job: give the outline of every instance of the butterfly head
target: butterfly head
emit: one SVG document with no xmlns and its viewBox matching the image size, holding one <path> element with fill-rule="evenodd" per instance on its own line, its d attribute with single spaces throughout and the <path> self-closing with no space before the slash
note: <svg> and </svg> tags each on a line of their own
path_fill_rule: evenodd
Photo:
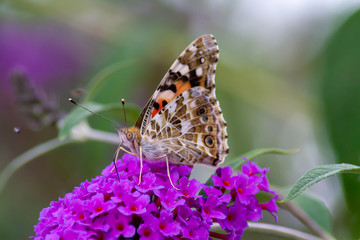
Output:
<svg viewBox="0 0 360 240">
<path fill-rule="evenodd" d="M 135 128 L 125 128 L 121 129 L 117 129 L 117 131 L 119 135 L 120 140 L 120 144 L 121 144 L 129 149 L 131 152 L 136 153 L 138 152 L 139 146 L 139 141 L 140 133 L 139 129 Z"/>
</svg>

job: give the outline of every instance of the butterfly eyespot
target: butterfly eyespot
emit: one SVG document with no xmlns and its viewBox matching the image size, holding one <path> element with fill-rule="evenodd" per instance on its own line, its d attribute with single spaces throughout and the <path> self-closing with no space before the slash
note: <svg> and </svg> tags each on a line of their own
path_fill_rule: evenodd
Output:
<svg viewBox="0 0 360 240">
<path fill-rule="evenodd" d="M 208 135 L 204 138 L 204 142 L 206 146 L 210 148 L 214 147 L 215 143 L 213 136 L 209 135 Z"/>
<path fill-rule="evenodd" d="M 208 126 L 207 129 L 208 132 L 212 132 L 213 131 L 213 127 L 212 126 Z"/>
<path fill-rule="evenodd" d="M 204 107 L 200 107 L 199 109 L 198 107 L 197 114 L 199 116 L 206 114 L 206 108 Z"/>
<path fill-rule="evenodd" d="M 202 120 L 205 122 L 207 122 L 209 120 L 207 116 L 203 116 Z"/>
<path fill-rule="evenodd" d="M 200 59 L 198 60 L 200 64 L 203 64 L 205 62 L 205 58 L 201 57 L 202 58 L 198 58 Z"/>
</svg>

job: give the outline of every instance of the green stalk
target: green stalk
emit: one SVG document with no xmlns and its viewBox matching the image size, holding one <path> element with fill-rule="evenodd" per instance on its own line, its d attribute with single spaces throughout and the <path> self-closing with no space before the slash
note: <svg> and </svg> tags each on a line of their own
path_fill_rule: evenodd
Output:
<svg viewBox="0 0 360 240">
<path fill-rule="evenodd" d="M 36 158 L 44 154 L 62 146 L 75 142 L 75 140 L 68 139 L 62 140 L 57 139 L 59 138 L 55 138 L 34 147 L 22 154 L 17 157 L 13 160 L 4 168 L 0 174 L 0 193 L 2 192 L 7 182 L 12 175 L 20 168 L 35 158 Z"/>
</svg>

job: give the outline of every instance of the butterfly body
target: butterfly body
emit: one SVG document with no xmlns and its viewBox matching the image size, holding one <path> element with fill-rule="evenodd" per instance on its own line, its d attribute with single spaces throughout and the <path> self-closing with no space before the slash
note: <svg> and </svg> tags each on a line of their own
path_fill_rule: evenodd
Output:
<svg viewBox="0 0 360 240">
<path fill-rule="evenodd" d="M 118 129 L 121 144 L 131 153 L 149 161 L 161 161 L 165 159 L 167 163 L 192 165 L 198 163 L 216 166 L 224 161 L 225 157 L 228 153 L 226 126 L 220 107 L 215 95 L 215 70 L 219 52 L 215 38 L 211 35 L 203 35 L 191 43 L 180 55 L 167 72 L 153 95 L 145 106 L 134 127 L 126 129 Z"/>
<path fill-rule="evenodd" d="M 121 141 L 126 148 L 130 150 L 130 152 L 139 157 L 140 157 L 140 145 L 142 149 L 142 157 L 149 161 L 159 161 L 167 154 L 166 149 L 162 146 L 161 142 L 156 139 L 152 139 L 148 136 L 140 136 L 140 129 L 134 128 L 124 129 L 118 130 L 119 135 Z"/>
</svg>

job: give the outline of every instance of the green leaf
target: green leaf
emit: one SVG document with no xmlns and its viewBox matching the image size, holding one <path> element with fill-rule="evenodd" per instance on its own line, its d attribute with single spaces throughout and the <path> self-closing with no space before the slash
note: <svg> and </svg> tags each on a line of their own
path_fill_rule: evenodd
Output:
<svg viewBox="0 0 360 240">
<path fill-rule="evenodd" d="M 297 196 L 302 192 L 312 185 L 320 181 L 321 180 L 334 175 L 341 173 L 355 173 L 360 174 L 360 167 L 350 164 L 328 164 L 330 165 L 325 165 L 314 168 L 305 173 L 292 187 L 287 195 L 282 201 L 283 202 L 289 201 Z"/>
<path fill-rule="evenodd" d="M 246 153 L 243 154 L 227 162 L 225 162 L 225 164 L 231 166 L 235 171 L 235 169 L 239 169 L 241 166 L 245 161 L 243 158 L 246 158 L 250 160 L 261 155 L 272 153 L 273 154 L 292 154 L 297 152 L 301 149 L 298 148 L 289 150 L 280 149 L 276 148 L 264 148 L 260 149 L 255 149 Z"/>
<path fill-rule="evenodd" d="M 68 114 L 64 120 L 64 122 L 59 131 L 58 135 L 59 139 L 63 139 L 67 137 L 70 133 L 71 129 L 82 121 L 83 121 L 94 114 L 85 110 L 79 107 L 76 107 Z M 115 110 L 123 112 L 122 111 L 122 104 L 120 103 L 116 103 L 102 104 L 91 102 L 87 102 L 89 103 L 84 103 L 83 106 L 89 109 L 94 112 L 99 113 L 105 111 Z M 137 106 L 131 104 L 127 104 L 126 108 L 126 112 L 127 114 L 132 116 L 134 115 L 138 115 L 139 109 Z"/>
<path fill-rule="evenodd" d="M 360 58 L 360 33 L 359 29 L 360 23 L 360 9 L 350 13 L 351 14 L 333 34 L 328 40 L 325 49 L 321 50 L 322 56 L 322 67 L 319 72 L 320 72 L 319 90 L 321 91 L 320 99 L 323 104 L 322 109 L 324 123 L 323 125 L 326 129 L 332 148 L 336 157 L 335 161 L 339 163 L 358 164 L 360 151 L 360 129 L 359 125 L 360 119 L 360 70 L 359 66 Z M 360 182 L 357 176 L 349 175 L 342 175 L 341 178 L 346 204 L 352 217 L 343 215 L 344 220 L 350 220 L 348 226 L 352 230 L 354 239 L 360 238 L 360 191 L 353 191 L 360 188 Z"/>
<path fill-rule="evenodd" d="M 306 213 L 318 226 L 322 228 L 325 232 L 332 233 L 331 221 L 331 217 L 329 212 L 327 208 L 322 201 L 308 194 L 302 194 L 302 195 L 295 199 L 294 200 L 295 205 L 296 205 Z"/>
<path fill-rule="evenodd" d="M 272 199 L 274 196 L 274 194 L 267 192 L 263 191 L 259 191 L 261 192 L 258 192 L 255 196 L 258 200 L 260 204 L 263 203 L 265 203 Z"/>
</svg>

